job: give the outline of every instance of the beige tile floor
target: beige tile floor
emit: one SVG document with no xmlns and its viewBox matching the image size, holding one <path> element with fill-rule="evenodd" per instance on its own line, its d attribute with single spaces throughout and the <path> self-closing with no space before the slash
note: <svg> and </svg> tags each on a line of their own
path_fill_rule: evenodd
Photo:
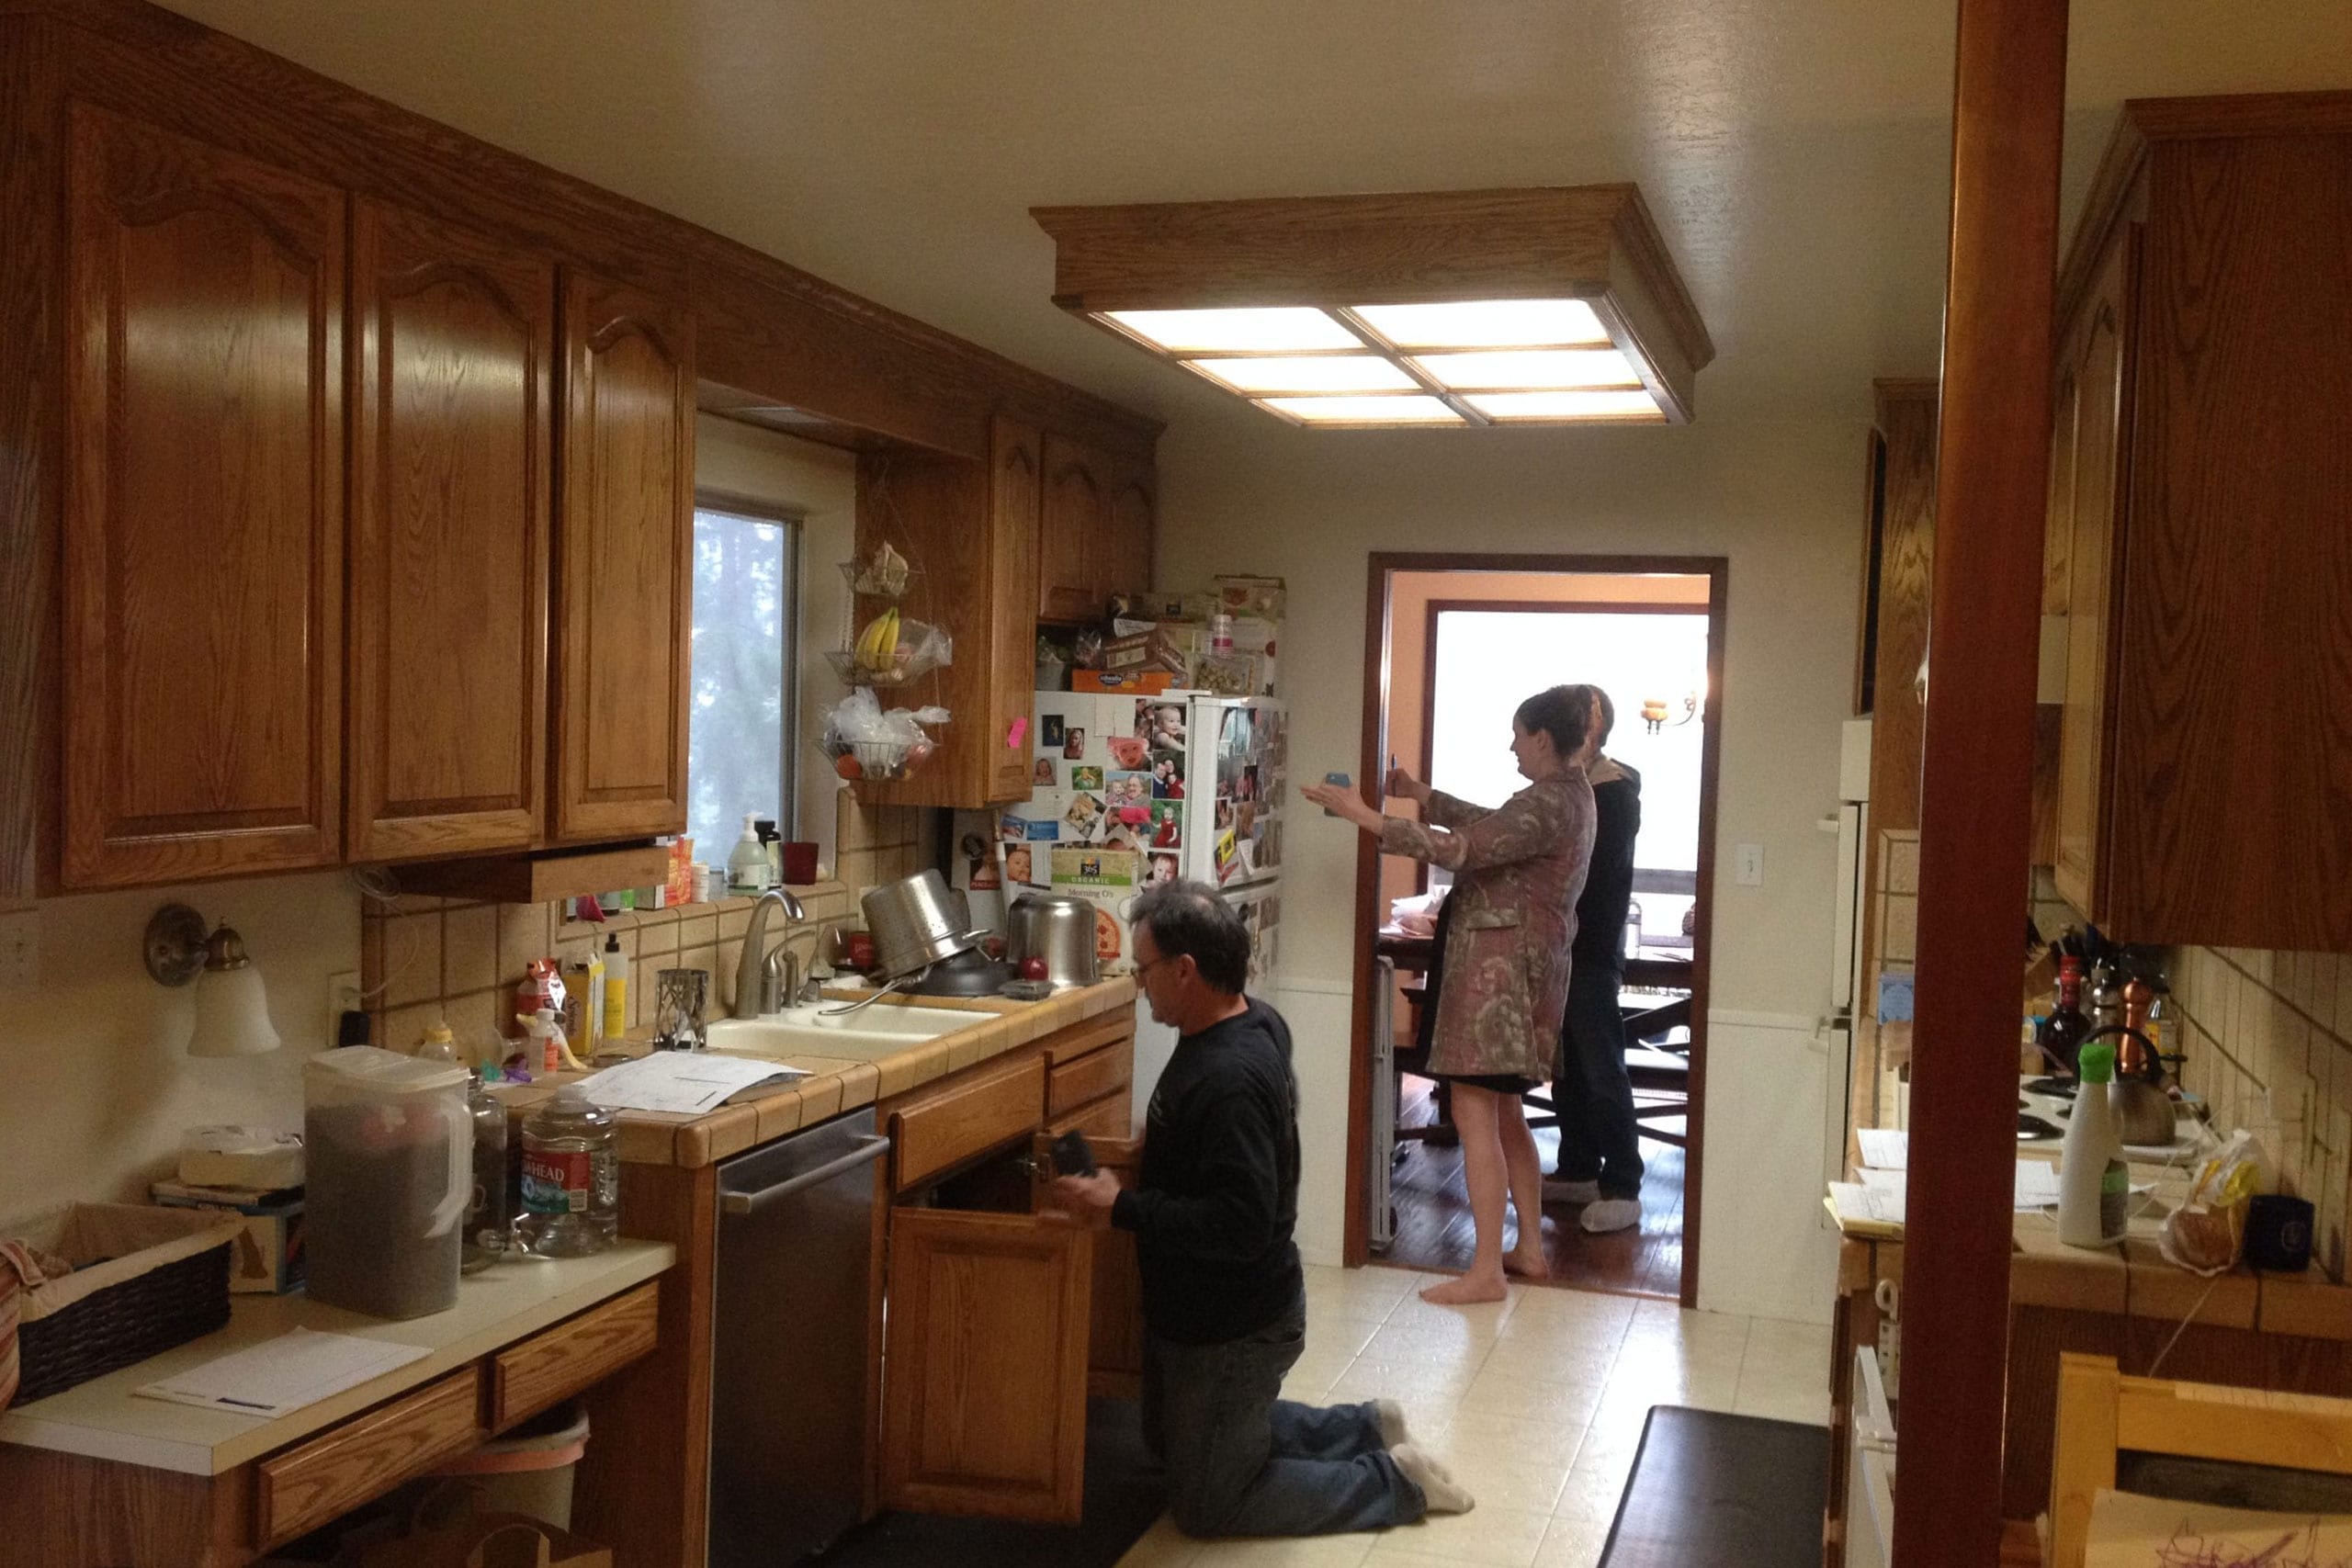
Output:
<svg viewBox="0 0 2352 1568">
<path fill-rule="evenodd" d="M 1597 1560 L 1651 1404 L 1679 1404 L 1822 1424 L 1827 1422 L 1827 1326 L 1680 1311 L 1669 1303 L 1517 1285 L 1507 1303 L 1464 1309 L 1430 1307 L 1417 1293 L 1432 1278 L 1398 1269 L 1308 1268 L 1306 1350 L 1285 1382 L 1284 1396 L 1319 1404 L 1388 1396 L 1404 1404 L 1414 1437 L 1448 1462 L 1478 1499 L 1472 1512 L 1382 1532 L 1286 1540 L 1192 1541 L 1164 1517 L 1123 1558 L 1122 1568 L 1411 1568 L 1450 1562 L 1515 1568 L 1587 1568 Z"/>
</svg>

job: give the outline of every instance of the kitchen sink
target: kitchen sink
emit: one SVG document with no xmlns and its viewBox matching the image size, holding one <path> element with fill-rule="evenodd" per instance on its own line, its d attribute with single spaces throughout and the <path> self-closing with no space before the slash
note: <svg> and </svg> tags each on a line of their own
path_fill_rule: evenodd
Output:
<svg viewBox="0 0 2352 1568">
<path fill-rule="evenodd" d="M 713 1048 L 766 1056 L 807 1055 L 862 1059 L 881 1055 L 986 1021 L 988 1014 L 955 1010 L 875 1006 L 853 1013 L 827 1015 L 836 1003 L 798 1005 L 780 1013 L 757 1019 L 713 1021 L 707 1027 L 707 1044 Z"/>
</svg>

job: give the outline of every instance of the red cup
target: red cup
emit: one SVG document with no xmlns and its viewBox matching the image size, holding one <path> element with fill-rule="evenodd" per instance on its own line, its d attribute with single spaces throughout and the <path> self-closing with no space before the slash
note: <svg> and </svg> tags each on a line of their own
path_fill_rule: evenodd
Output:
<svg viewBox="0 0 2352 1568">
<path fill-rule="evenodd" d="M 787 841 L 782 845 L 780 854 L 782 879 L 787 886 L 812 886 L 817 881 L 818 846 L 814 841 Z"/>
<path fill-rule="evenodd" d="M 847 940 L 850 964 L 853 968 L 862 971 L 871 970 L 876 962 L 876 948 L 872 934 L 863 931 L 849 933 Z"/>
</svg>

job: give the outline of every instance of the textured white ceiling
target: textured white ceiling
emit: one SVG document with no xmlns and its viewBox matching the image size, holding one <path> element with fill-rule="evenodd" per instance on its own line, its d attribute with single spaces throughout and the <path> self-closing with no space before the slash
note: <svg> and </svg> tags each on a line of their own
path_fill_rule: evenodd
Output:
<svg viewBox="0 0 2352 1568">
<path fill-rule="evenodd" d="M 1873 376 L 1932 373 L 1936 364 L 1948 175 L 1952 0 L 172 0 L 174 8 L 476 135 L 712 228 L 1057 376 L 1170 419 L 1226 418 L 1230 400 L 1051 308 L 1051 245 L 1025 214 L 1035 205 L 1635 180 L 1643 189 L 1719 349 L 1698 386 L 1702 420 L 1856 414 Z M 2122 96 L 2352 85 L 2352 5 L 2341 0 L 2076 0 L 2070 80 L 2069 217 Z"/>
</svg>

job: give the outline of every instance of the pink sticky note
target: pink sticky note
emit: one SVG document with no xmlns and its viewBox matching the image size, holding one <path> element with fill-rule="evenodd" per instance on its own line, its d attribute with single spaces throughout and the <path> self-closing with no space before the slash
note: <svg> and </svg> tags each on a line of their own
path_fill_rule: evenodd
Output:
<svg viewBox="0 0 2352 1568">
<path fill-rule="evenodd" d="M 1025 716 L 1012 720 L 1009 728 L 1005 743 L 1008 750 L 1018 750 L 1024 742 L 1030 721 Z"/>
</svg>

